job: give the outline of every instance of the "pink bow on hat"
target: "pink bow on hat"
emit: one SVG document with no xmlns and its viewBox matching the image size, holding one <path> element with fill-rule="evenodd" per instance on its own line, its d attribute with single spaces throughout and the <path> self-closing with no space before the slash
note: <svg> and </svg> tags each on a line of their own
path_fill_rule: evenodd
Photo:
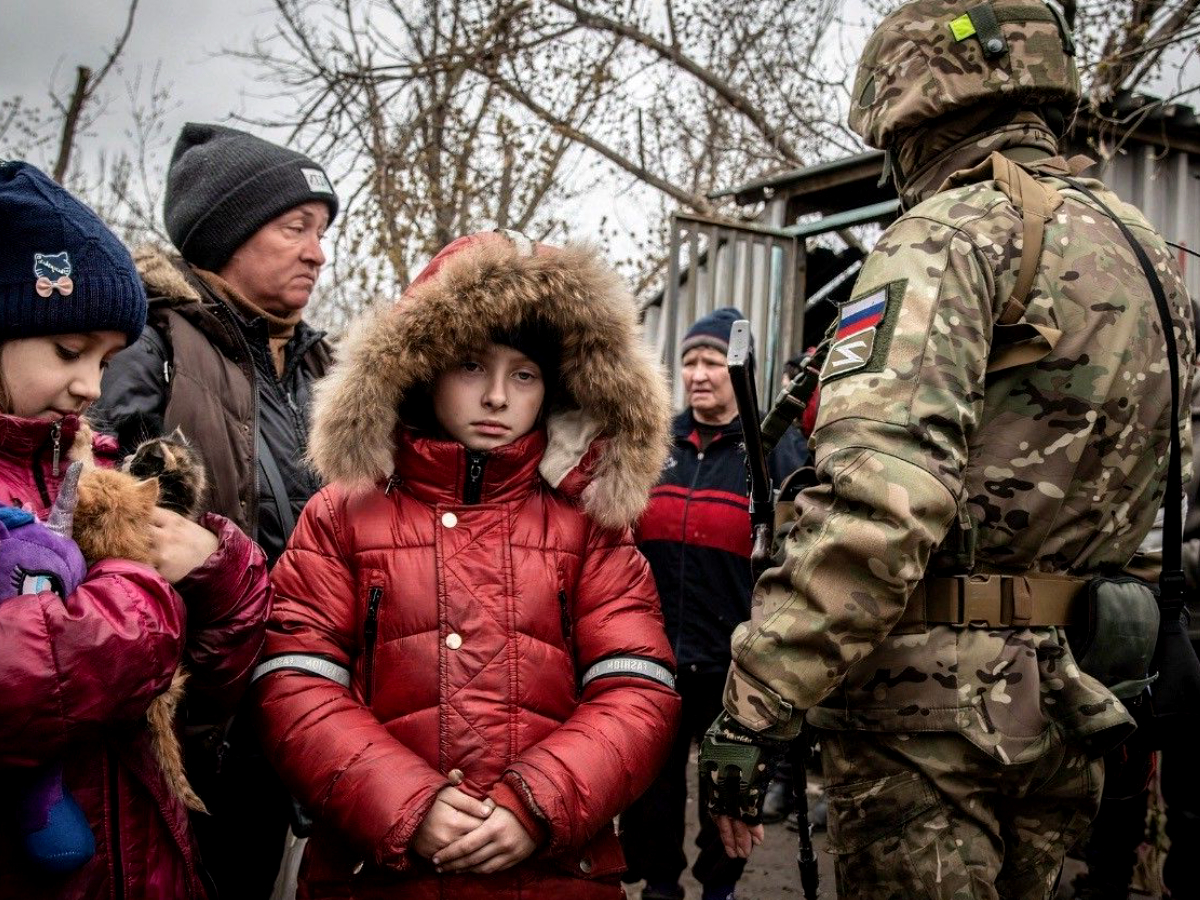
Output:
<svg viewBox="0 0 1200 900">
<path fill-rule="evenodd" d="M 49 298 L 56 289 L 63 296 L 69 296 L 73 291 L 73 280 L 64 274 L 56 280 L 52 281 L 47 277 L 43 276 L 39 277 L 36 282 L 35 288 L 38 295 L 44 298 Z"/>
</svg>

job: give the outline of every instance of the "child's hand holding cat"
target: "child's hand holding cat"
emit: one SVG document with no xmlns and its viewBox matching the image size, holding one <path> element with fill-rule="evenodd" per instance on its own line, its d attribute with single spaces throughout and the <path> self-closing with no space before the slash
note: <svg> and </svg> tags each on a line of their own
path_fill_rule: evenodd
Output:
<svg viewBox="0 0 1200 900">
<path fill-rule="evenodd" d="M 217 536 L 202 526 L 176 513 L 161 507 L 155 507 L 151 515 L 150 532 L 153 545 L 153 564 L 164 579 L 173 584 L 177 583 L 206 561 L 219 547 Z"/>
</svg>

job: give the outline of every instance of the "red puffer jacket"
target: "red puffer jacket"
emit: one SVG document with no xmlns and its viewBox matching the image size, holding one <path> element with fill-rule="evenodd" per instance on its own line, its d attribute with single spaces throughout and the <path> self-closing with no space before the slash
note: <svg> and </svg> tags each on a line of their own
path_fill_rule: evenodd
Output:
<svg viewBox="0 0 1200 900">
<path fill-rule="evenodd" d="M 642 509 L 665 458 L 667 405 L 660 377 L 637 339 L 632 307 L 590 252 L 567 250 L 525 255 L 505 240 L 473 238 L 459 243 L 397 307 L 369 321 L 344 345 L 343 360 L 318 391 L 312 453 L 323 474 L 335 482 L 311 500 L 273 577 L 278 595 L 258 684 L 266 752 L 318 821 L 300 872 L 300 898 L 620 898 L 623 861 L 611 822 L 648 786 L 663 762 L 679 720 L 671 657 L 649 568 L 632 544 L 628 521 Z M 487 454 L 469 454 L 461 444 L 416 436 L 397 422 L 397 408 L 428 375 L 425 360 L 455 361 L 495 329 L 533 307 L 561 334 L 578 335 L 560 385 L 583 408 L 551 418 L 549 427 Z M 453 783 L 476 798 L 490 794 L 538 831 L 543 843 L 528 860 L 499 875 L 439 875 L 409 848 L 438 791 Z M 517 301 L 498 310 L 496 297 Z"/>
<path fill-rule="evenodd" d="M 271 592 L 261 550 L 226 520 L 213 516 L 202 521 L 221 538 L 218 550 L 174 589 L 153 570 L 127 561 L 105 560 L 91 567 L 83 584 L 65 601 L 50 593 L 13 598 L 0 605 L 0 885 L 2 900 L 70 900 L 101 897 L 122 900 L 189 900 L 206 897 L 184 806 L 168 789 L 150 744 L 144 716 L 151 700 L 166 689 L 181 658 L 191 674 L 186 690 L 190 721 L 222 721 L 244 687 L 262 643 Z M 27 866 L 11 814 L 18 769 L 56 760 L 64 761 L 64 784 L 84 811 L 95 835 L 96 856 L 70 876 L 50 878 Z M 80 420 L 69 416 L 56 430 L 51 423 L 0 415 L 0 504 L 24 506 L 44 517 L 62 482 L 52 464 L 57 444 L 62 474 L 76 442 L 88 453 L 87 439 L 76 441 Z M 117 445 L 99 435 L 91 442 L 98 464 L 111 466 Z"/>
</svg>

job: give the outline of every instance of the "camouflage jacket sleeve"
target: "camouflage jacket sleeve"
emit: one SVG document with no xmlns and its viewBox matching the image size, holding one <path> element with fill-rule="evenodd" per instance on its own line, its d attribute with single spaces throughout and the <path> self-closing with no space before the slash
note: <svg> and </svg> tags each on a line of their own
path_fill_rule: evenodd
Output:
<svg viewBox="0 0 1200 900">
<path fill-rule="evenodd" d="M 999 242 L 980 250 L 981 240 L 917 209 L 893 225 L 867 259 L 851 300 L 841 307 L 836 337 L 821 377 L 821 404 L 814 433 L 818 483 L 797 499 L 798 521 L 787 541 L 785 564 L 769 570 L 756 585 L 751 620 L 738 626 L 732 638 L 733 661 L 724 700 L 728 711 L 750 728 L 786 739 L 799 731 L 803 711 L 819 703 L 836 688 L 849 667 L 881 643 L 902 614 L 908 595 L 922 575 L 931 553 L 959 514 L 969 438 L 982 412 L 984 379 L 993 323 L 994 296 L 1012 281 L 998 287 L 993 270 L 1007 270 Z"/>
</svg>

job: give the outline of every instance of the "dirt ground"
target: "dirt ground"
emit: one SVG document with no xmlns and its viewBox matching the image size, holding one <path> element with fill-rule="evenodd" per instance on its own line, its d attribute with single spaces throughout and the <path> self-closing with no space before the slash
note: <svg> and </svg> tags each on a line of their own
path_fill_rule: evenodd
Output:
<svg viewBox="0 0 1200 900">
<path fill-rule="evenodd" d="M 802 897 L 796 862 L 797 835 L 780 823 L 766 826 L 765 842 L 753 852 L 738 888 L 738 900 L 770 900 Z M 819 900 L 837 900 L 832 858 L 826 850 L 826 836 L 822 829 L 813 834 L 820 875 Z M 695 757 L 693 753 L 689 776 L 687 849 L 690 861 L 695 858 L 694 838 L 697 831 Z M 1081 862 L 1068 858 L 1057 900 L 1069 900 L 1075 896 L 1070 882 L 1084 867 Z M 689 871 L 684 873 L 683 882 L 687 900 L 699 900 L 701 893 L 700 887 Z M 628 900 L 641 900 L 641 884 L 626 886 Z M 816 777 L 810 777 L 810 794 L 820 786 Z M 1130 894 L 1131 898 L 1146 898 L 1148 894 Z"/>
</svg>

